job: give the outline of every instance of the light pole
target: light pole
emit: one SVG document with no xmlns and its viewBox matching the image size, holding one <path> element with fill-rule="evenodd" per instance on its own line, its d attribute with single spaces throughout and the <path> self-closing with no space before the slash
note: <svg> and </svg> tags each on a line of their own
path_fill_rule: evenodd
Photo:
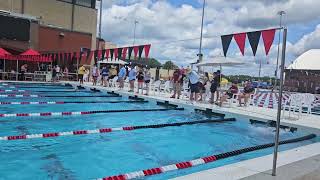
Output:
<svg viewBox="0 0 320 180">
<path fill-rule="evenodd" d="M 199 53 L 197 55 L 199 58 L 198 63 L 201 63 L 203 59 L 202 48 L 203 31 L 204 18 L 205 6 L 205 0 L 203 0 L 202 14 L 201 27 L 200 38 Z M 200 72 L 200 68 L 198 65 L 198 72 Z"/>
<path fill-rule="evenodd" d="M 135 44 L 136 30 L 136 27 L 139 22 L 136 20 L 134 22 L 134 28 L 133 41 L 133 47 Z"/>
<path fill-rule="evenodd" d="M 278 86 L 277 85 L 277 79 L 278 69 L 279 63 L 280 47 L 281 31 L 281 29 L 279 30 L 278 43 L 278 47 L 277 60 L 276 64 L 275 77 L 275 83 L 274 87 Z M 280 17 L 280 25 L 279 23 L 280 29 L 282 26 L 282 19 L 283 15 L 287 14 L 284 12 L 286 11 L 280 11 L 277 13 Z"/>
<path fill-rule="evenodd" d="M 101 32 L 102 28 L 102 0 L 100 0 L 100 10 L 99 23 L 99 38 L 100 40 L 102 36 Z"/>
</svg>

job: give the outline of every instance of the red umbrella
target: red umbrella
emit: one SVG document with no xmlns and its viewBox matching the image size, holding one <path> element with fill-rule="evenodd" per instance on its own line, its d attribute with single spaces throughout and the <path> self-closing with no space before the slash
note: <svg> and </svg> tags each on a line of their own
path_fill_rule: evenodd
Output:
<svg viewBox="0 0 320 180">
<path fill-rule="evenodd" d="M 11 54 L 2 48 L 0 48 L 0 57 L 4 58 L 6 55 L 11 55 Z"/>
<path fill-rule="evenodd" d="M 32 49 L 28 49 L 28 50 L 20 54 L 21 55 L 35 56 L 37 55 L 38 57 L 40 54 L 40 53 Z"/>
</svg>

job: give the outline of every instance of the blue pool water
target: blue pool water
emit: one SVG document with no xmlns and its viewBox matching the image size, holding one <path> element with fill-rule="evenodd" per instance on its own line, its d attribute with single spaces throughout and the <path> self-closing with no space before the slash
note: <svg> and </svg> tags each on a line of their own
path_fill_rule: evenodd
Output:
<svg viewBox="0 0 320 180">
<path fill-rule="evenodd" d="M 12 141 L 0 141 L 0 179 L 91 179 L 120 174 L 172 164 L 255 145 L 272 142 L 274 138 L 274 128 L 255 125 L 251 125 L 247 119 L 237 119 L 237 121 L 220 124 L 202 124 L 154 129 L 143 129 L 132 131 L 123 131 L 104 134 L 96 134 L 40 139 L 32 139 Z M 193 109 L 188 108 L 183 111 L 174 110 L 162 112 L 135 112 L 100 114 L 76 116 L 0 118 L 0 136 L 43 133 L 116 127 L 144 125 L 208 119 L 205 115 L 195 113 Z M 149 101 L 148 103 L 88 104 L 30 105 L 0 105 L 0 113 L 24 113 L 47 112 L 78 111 L 104 110 L 117 109 L 151 109 L 164 107 L 156 105 L 156 102 Z M 273 148 L 266 149 L 240 155 L 200 166 L 150 177 L 146 179 L 166 179 L 232 163 L 273 153 Z M 19 101 L 107 101 L 128 100 L 128 97 L 124 97 L 54 98 L 0 98 L 0 101 L 10 102 Z M 51 95 L 93 95 L 109 95 L 105 93 L 95 93 L 88 91 L 65 93 L 54 92 L 38 93 L 34 92 L 30 94 Z M 281 130 L 281 139 L 289 139 L 309 134 L 310 133 L 299 130 L 293 133 Z M 319 141 L 319 137 L 311 140 L 280 146 L 280 150 L 285 150 Z M 33 91 L 50 91 L 61 88 L 69 89 L 61 86 L 44 86 L 40 88 L 18 88 Z M 212 117 L 209 119 L 218 119 L 218 117 Z"/>
</svg>

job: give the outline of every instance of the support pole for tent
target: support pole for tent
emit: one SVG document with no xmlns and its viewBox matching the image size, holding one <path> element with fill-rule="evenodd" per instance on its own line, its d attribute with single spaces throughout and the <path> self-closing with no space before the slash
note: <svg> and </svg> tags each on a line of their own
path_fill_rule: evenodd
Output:
<svg viewBox="0 0 320 180">
<path fill-rule="evenodd" d="M 282 53 L 280 73 L 280 85 L 278 101 L 277 118 L 276 126 L 275 143 L 273 159 L 273 163 L 272 174 L 274 176 L 276 175 L 277 159 L 278 152 L 279 138 L 279 133 L 281 114 L 282 104 L 283 86 L 284 72 L 285 60 L 286 46 L 287 32 L 287 28 L 284 28 L 283 31 L 283 36 Z"/>
<path fill-rule="evenodd" d="M 19 69 L 18 64 L 18 60 L 17 58 L 16 65 L 16 81 L 18 81 Z"/>
</svg>

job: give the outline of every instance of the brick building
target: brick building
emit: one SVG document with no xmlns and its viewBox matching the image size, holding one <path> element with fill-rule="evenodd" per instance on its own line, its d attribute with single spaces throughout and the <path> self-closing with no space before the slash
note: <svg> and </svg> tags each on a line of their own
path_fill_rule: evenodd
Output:
<svg viewBox="0 0 320 180">
<path fill-rule="evenodd" d="M 306 52 L 297 58 L 285 71 L 285 85 L 284 83 L 286 90 L 288 90 L 297 92 L 314 93 L 319 93 L 320 89 L 320 49 L 313 49 Z"/>
</svg>

